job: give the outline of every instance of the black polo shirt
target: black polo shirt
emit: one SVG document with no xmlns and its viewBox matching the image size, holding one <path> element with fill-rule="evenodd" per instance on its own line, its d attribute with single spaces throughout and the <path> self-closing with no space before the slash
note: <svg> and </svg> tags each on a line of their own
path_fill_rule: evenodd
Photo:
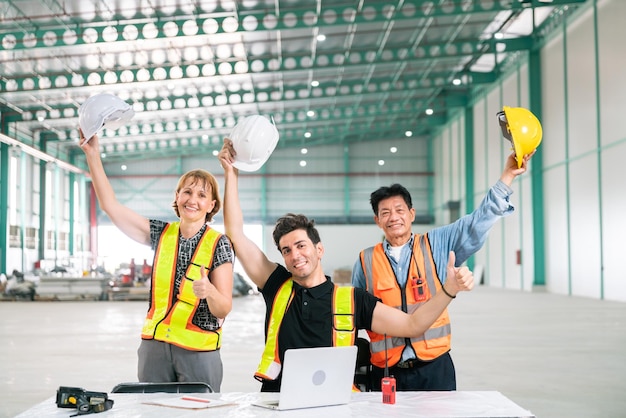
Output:
<svg viewBox="0 0 626 418">
<path fill-rule="evenodd" d="M 328 276 L 326 282 L 312 288 L 305 288 L 294 282 L 295 295 L 285 314 L 279 330 L 278 339 L 280 360 L 282 364 L 284 357 L 284 353 L 287 349 L 294 348 L 324 347 L 332 346 L 332 300 L 334 284 Z M 357 329 L 370 329 L 374 308 L 379 299 L 357 287 L 354 294 L 355 298 L 355 323 Z M 270 312 L 277 292 L 282 284 L 292 276 L 282 265 L 278 265 L 261 291 L 266 303 L 266 310 L 265 329 L 267 330 Z M 263 382 L 261 391 L 268 392 L 275 392 L 280 390 L 281 375 L 274 381 Z"/>
</svg>

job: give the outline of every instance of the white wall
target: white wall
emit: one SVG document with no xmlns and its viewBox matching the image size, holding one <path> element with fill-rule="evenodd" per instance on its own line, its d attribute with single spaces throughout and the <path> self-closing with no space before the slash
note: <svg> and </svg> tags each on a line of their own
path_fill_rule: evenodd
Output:
<svg viewBox="0 0 626 418">
<path fill-rule="evenodd" d="M 546 261 L 547 289 L 552 292 L 613 300 L 626 301 L 626 287 L 619 248 L 624 248 L 622 242 L 626 229 L 626 224 L 621 214 L 626 213 L 625 186 L 615 179 L 622 177 L 623 158 L 626 154 L 626 136 L 622 125 L 626 82 L 618 68 L 625 66 L 626 51 L 618 40 L 626 36 L 623 18 L 626 14 L 626 2 L 614 0 L 598 1 L 597 17 L 591 4 L 562 32 L 552 40 L 542 53 L 543 67 L 543 123 L 545 127 L 544 170 L 544 205 L 546 216 Z"/>
<path fill-rule="evenodd" d="M 621 301 L 626 301 L 626 276 L 622 264 L 626 231 L 626 191 L 622 170 L 626 155 L 626 134 L 624 129 L 626 85 L 622 69 L 626 67 L 626 50 L 621 42 L 626 36 L 623 18 L 626 14 L 626 2 L 617 0 L 597 1 L 597 16 L 592 1 L 575 14 L 556 35 L 547 40 L 540 53 L 542 78 L 542 123 L 544 132 L 541 150 L 542 161 L 531 161 L 530 170 L 542 170 L 544 206 L 535 212 L 532 199 L 533 186 L 530 171 L 515 181 L 512 199 L 516 212 L 493 227 L 486 245 L 475 257 L 475 263 L 485 266 L 485 279 L 488 285 L 516 289 L 531 290 L 536 279 L 545 279 L 547 291 L 556 293 Z M 491 87 L 474 103 L 474 171 L 475 205 L 499 174 L 508 149 L 497 130 L 494 115 L 503 105 L 529 107 L 529 80 L 539 75 L 530 73 L 524 59 L 499 84 Z M 533 250 L 538 245 L 543 245 L 545 252 L 545 278 L 535 278 Z M 535 236 L 532 220 L 535 215 L 543 216 L 545 234 Z M 437 168 L 450 174 L 454 171 L 444 163 Z M 521 265 L 517 264 L 515 254 L 521 249 Z M 438 140 L 446 141 L 445 131 Z M 443 153 L 450 152 L 444 146 Z"/>
<path fill-rule="evenodd" d="M 601 194 L 602 244 L 603 256 L 602 261 L 604 298 L 611 300 L 626 301 L 626 273 L 624 267 L 624 238 L 626 234 L 626 186 L 623 179 L 623 170 L 626 154 L 626 131 L 624 127 L 625 115 L 626 81 L 624 77 L 624 68 L 626 68 L 626 53 L 623 42 L 626 36 L 626 26 L 623 21 L 626 14 L 626 2 L 617 0 L 599 2 L 598 20 L 602 23 L 598 25 L 599 47 L 598 53 L 601 64 L 598 71 L 600 106 L 600 142 L 599 156 L 602 169 L 600 179 Z"/>
<path fill-rule="evenodd" d="M 374 222 L 372 217 L 372 222 L 371 226 L 353 225 L 319 225 L 317 226 L 325 251 L 322 262 L 324 268 L 325 274 L 332 276 L 333 271 L 337 269 L 352 269 L 353 264 L 355 263 L 361 250 L 374 245 L 382 240 L 384 235 L 382 231 Z M 284 264 L 281 254 L 277 250 L 272 238 L 273 226 L 265 226 L 263 233 L 264 240 L 263 245 L 268 258 L 281 264 Z M 428 231 L 433 226 L 425 225 L 416 225 L 413 229 L 414 232 L 421 233 Z"/>
</svg>

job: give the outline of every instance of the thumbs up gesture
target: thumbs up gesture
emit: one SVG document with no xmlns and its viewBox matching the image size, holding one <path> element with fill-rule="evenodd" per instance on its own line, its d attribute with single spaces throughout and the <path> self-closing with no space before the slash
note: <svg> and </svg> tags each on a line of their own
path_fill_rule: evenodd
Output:
<svg viewBox="0 0 626 418">
<path fill-rule="evenodd" d="M 470 291 L 474 286 L 474 280 L 473 273 L 465 266 L 459 267 L 455 267 L 455 253 L 450 250 L 447 268 L 447 277 L 444 286 L 444 291 L 452 297 L 456 297 L 456 294 L 461 291 Z"/>
</svg>

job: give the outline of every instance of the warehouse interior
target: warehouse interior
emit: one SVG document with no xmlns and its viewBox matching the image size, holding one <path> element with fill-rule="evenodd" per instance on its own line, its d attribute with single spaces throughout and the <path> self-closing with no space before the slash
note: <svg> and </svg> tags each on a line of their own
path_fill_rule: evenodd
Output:
<svg viewBox="0 0 626 418">
<path fill-rule="evenodd" d="M 2 361 L 1 416 L 13 416 L 52 395 L 58 385 L 98 386 L 98 380 L 63 372 L 102 355 L 116 375 L 102 379 L 104 391 L 116 380 L 133 380 L 139 335 L 154 252 L 120 233 L 97 204 L 83 150 L 79 147 L 78 108 L 94 93 L 112 93 L 133 107 L 134 115 L 129 124 L 100 132 L 101 158 L 118 200 L 147 219 L 177 220 L 171 205 L 179 176 L 198 167 L 213 173 L 223 191 L 224 173 L 216 156 L 238 120 L 258 114 L 272 119 L 280 135 L 277 147 L 259 171 L 241 173 L 239 191 L 248 233 L 273 261 L 283 262 L 271 238 L 275 220 L 289 211 L 314 218 L 326 249 L 323 263 L 326 274 L 346 283 L 360 250 L 381 240 L 382 232 L 374 223 L 369 198 L 375 188 L 399 182 L 411 192 L 416 213 L 414 232 L 423 233 L 474 211 L 500 175 L 512 144 L 503 138 L 496 114 L 506 106 L 528 108 L 542 122 L 543 139 L 526 172 L 514 181 L 511 202 L 516 211 L 494 225 L 483 248 L 466 262 L 480 285 L 451 309 L 460 390 L 499 390 L 538 416 L 620 416 L 626 405 L 620 394 L 626 342 L 626 283 L 622 261 L 626 200 L 620 167 L 626 154 L 626 139 L 622 124 L 626 83 L 623 77 L 626 3 L 619 0 L 126 0 L 13 0 L 0 3 L 0 355 L 16 361 Z M 258 390 L 250 376 L 262 347 L 262 311 L 257 293 L 237 262 L 231 345 L 224 348 L 225 368 L 233 367 L 227 390 Z M 91 326 L 78 317 L 82 311 L 124 318 L 123 347 L 92 348 L 77 335 Z M 247 352 L 236 344 L 241 333 L 258 337 Z M 76 334 L 60 330 L 65 308 Z M 106 324 L 84 335 L 107 338 Z M 253 332 L 241 316 L 256 313 Z M 221 211 L 210 226 L 223 232 Z M 30 369 L 31 355 L 43 361 Z"/>
</svg>

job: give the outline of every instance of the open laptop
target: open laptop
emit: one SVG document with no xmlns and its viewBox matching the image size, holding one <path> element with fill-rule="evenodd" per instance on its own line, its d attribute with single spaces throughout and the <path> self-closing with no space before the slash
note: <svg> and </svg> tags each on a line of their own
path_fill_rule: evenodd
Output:
<svg viewBox="0 0 626 418">
<path fill-rule="evenodd" d="M 278 410 L 285 410 L 347 404 L 350 401 L 355 370 L 357 351 L 357 346 L 347 346 L 345 347 L 326 347 L 291 349 L 286 351 L 282 371 L 283 375 L 278 401 L 260 401 L 253 404 L 257 406 Z"/>
</svg>

